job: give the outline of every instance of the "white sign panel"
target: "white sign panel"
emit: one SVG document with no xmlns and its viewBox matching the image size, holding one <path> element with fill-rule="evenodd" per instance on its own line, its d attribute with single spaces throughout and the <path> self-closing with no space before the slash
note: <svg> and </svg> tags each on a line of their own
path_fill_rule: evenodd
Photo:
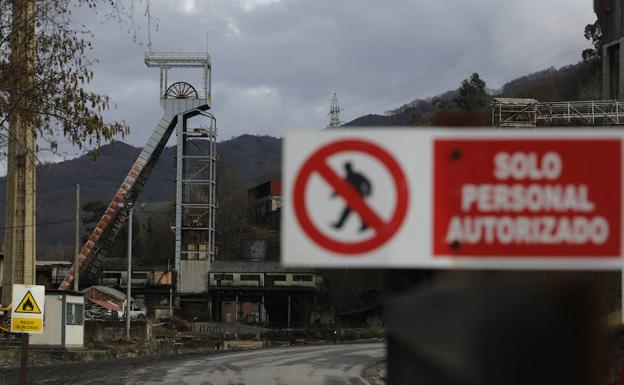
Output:
<svg viewBox="0 0 624 385">
<path fill-rule="evenodd" d="M 13 302 L 11 317 L 11 332 L 18 333 L 43 333 L 43 321 L 45 301 L 45 287 L 41 285 L 24 285 L 14 284 L 12 292 L 12 304 Z"/>
<path fill-rule="evenodd" d="M 283 178 L 284 188 L 284 205 L 282 209 L 282 262 L 287 266 L 318 267 L 417 267 L 440 268 L 562 269 L 619 270 L 622 265 L 622 133 L 612 130 L 566 130 L 560 129 L 511 131 L 486 129 L 339 129 L 320 132 L 290 132 L 285 139 Z"/>
</svg>

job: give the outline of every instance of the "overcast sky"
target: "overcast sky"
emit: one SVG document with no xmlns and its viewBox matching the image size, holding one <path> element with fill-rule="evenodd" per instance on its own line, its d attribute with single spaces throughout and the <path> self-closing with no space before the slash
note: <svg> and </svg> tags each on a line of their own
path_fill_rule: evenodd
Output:
<svg viewBox="0 0 624 385">
<path fill-rule="evenodd" d="M 326 126 L 331 95 L 336 92 L 343 110 L 341 119 L 347 121 L 367 113 L 382 113 L 417 98 L 432 96 L 457 87 L 460 81 L 474 72 L 479 72 L 490 88 L 497 88 L 513 78 L 552 66 L 560 66 L 579 61 L 582 49 L 590 46 L 583 36 L 583 27 L 595 20 L 591 0 L 525 0 L 521 1 L 479 0 L 415 0 L 411 1 L 317 0 L 151 0 L 153 51 L 209 51 L 213 64 L 213 113 L 218 117 L 220 141 L 246 133 L 280 136 L 288 129 L 318 129 Z M 134 42 L 127 23 L 121 26 L 112 20 L 100 25 L 94 17 L 87 17 L 88 26 L 95 34 L 91 56 L 98 59 L 92 87 L 99 92 L 110 95 L 117 106 L 107 117 L 127 121 L 132 131 L 125 141 L 137 146 L 144 144 L 161 116 L 158 94 L 159 72 L 144 65 L 143 56 L 147 39 L 147 19 L 143 14 L 146 0 L 136 5 L 134 18 L 141 42 Z M 185 80 L 171 75 L 169 81 Z"/>
</svg>

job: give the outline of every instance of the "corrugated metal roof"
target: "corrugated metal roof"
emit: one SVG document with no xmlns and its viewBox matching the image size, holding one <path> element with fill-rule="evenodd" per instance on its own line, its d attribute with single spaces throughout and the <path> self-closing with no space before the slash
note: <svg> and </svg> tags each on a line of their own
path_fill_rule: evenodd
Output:
<svg viewBox="0 0 624 385">
<path fill-rule="evenodd" d="M 122 306 L 118 306 L 117 304 L 110 302 L 101 300 L 93 299 L 89 299 L 89 301 L 97 305 L 113 311 L 121 311 L 123 310 Z"/>
<path fill-rule="evenodd" d="M 92 289 L 97 290 L 112 297 L 122 300 L 126 300 L 126 295 L 122 292 L 113 288 L 108 287 L 104 286 L 92 286 L 82 291 L 86 292 Z"/>
</svg>

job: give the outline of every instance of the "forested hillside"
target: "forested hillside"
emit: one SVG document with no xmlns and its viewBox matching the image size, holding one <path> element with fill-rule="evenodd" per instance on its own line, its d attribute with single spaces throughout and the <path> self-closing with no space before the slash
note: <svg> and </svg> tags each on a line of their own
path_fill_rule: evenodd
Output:
<svg viewBox="0 0 624 385">
<path fill-rule="evenodd" d="M 499 90 L 486 89 L 490 99 L 496 97 L 531 98 L 540 101 L 560 101 L 591 100 L 600 99 L 601 75 L 601 63 L 599 58 L 591 58 L 578 63 L 566 66 L 557 69 L 553 67 L 524 76 L 508 82 Z M 431 98 L 414 100 L 383 115 L 370 114 L 355 119 L 344 124 L 345 127 L 356 126 L 403 126 L 408 125 L 425 126 L 434 124 L 436 113 L 441 112 L 462 110 L 456 105 L 457 90 L 452 90 Z M 486 83 L 488 79 L 483 79 Z"/>
<path fill-rule="evenodd" d="M 58 163 L 37 166 L 37 259 L 69 259 L 73 249 L 75 184 L 80 183 L 82 207 L 91 202 L 108 203 L 139 154 L 140 149 L 121 142 L 117 142 L 102 147 L 97 158 L 92 155 L 85 155 L 78 158 Z M 218 173 L 225 177 L 218 180 L 227 184 L 226 188 L 232 190 L 244 190 L 268 179 L 279 178 L 281 170 L 281 139 L 267 136 L 245 135 L 218 143 L 217 149 L 220 159 Z M 138 203 L 145 203 L 142 214 L 137 211 L 137 221 L 141 222 L 144 216 L 146 227 L 148 218 L 153 216 L 149 226 L 165 228 L 170 233 L 169 227 L 174 217 L 168 214 L 174 200 L 175 191 L 174 174 L 175 176 L 174 147 L 169 147 L 164 150 L 147 183 Z M 85 222 L 84 228 L 94 225 L 86 221 L 95 213 L 83 210 L 82 216 Z M 5 195 L 5 187 L 4 178 L 0 178 L 0 197 Z M 0 217 L 4 217 L 4 204 L 0 204 Z M 147 248 L 141 247 L 139 253 L 148 253 Z"/>
</svg>

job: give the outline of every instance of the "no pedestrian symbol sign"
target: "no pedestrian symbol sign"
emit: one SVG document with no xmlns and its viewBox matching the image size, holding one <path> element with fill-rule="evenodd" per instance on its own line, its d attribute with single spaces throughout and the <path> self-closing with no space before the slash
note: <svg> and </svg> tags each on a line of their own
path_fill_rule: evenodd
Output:
<svg viewBox="0 0 624 385">
<path fill-rule="evenodd" d="M 12 298 L 14 304 L 11 315 L 11 332 L 20 333 L 42 333 L 43 329 L 43 322 L 45 299 L 45 287 L 41 285 L 17 285 L 13 285 Z"/>
<path fill-rule="evenodd" d="M 320 247 L 332 252 L 348 256 L 356 256 L 377 249 L 390 239 L 399 229 L 405 217 L 408 205 L 408 188 L 406 178 L 400 166 L 390 153 L 380 146 L 370 141 L 354 139 L 331 142 L 315 151 L 304 163 L 295 180 L 293 199 L 295 214 L 303 231 Z M 340 197 L 343 202 L 343 206 L 337 215 L 337 219 L 331 223 L 327 221 L 319 225 L 312 218 L 311 211 L 315 209 L 313 205 L 308 205 L 306 202 L 313 176 L 322 179 L 329 189 L 333 189 L 332 198 Z M 369 157 L 372 162 L 378 162 L 385 173 L 390 177 L 390 186 L 395 192 L 394 207 L 390 209 L 390 216 L 386 218 L 366 200 L 374 194 L 378 183 L 373 174 L 367 175 L 368 171 L 364 169 L 363 163 L 356 160 Z M 344 230 L 347 221 L 353 213 L 360 217 L 359 233 L 349 240 L 337 238 L 338 233 Z M 343 155 L 346 159 L 342 160 L 343 176 L 329 164 L 330 158 Z M 318 197 L 319 201 L 328 198 L 327 194 L 323 197 Z"/>
<path fill-rule="evenodd" d="M 282 263 L 292 267 L 373 267 L 620 270 L 622 265 L 622 152 L 624 133 L 605 129 L 564 131 L 557 130 L 427 129 L 364 129 L 350 128 L 310 132 L 298 131 L 286 134 L 284 150 L 282 229 Z"/>
</svg>

